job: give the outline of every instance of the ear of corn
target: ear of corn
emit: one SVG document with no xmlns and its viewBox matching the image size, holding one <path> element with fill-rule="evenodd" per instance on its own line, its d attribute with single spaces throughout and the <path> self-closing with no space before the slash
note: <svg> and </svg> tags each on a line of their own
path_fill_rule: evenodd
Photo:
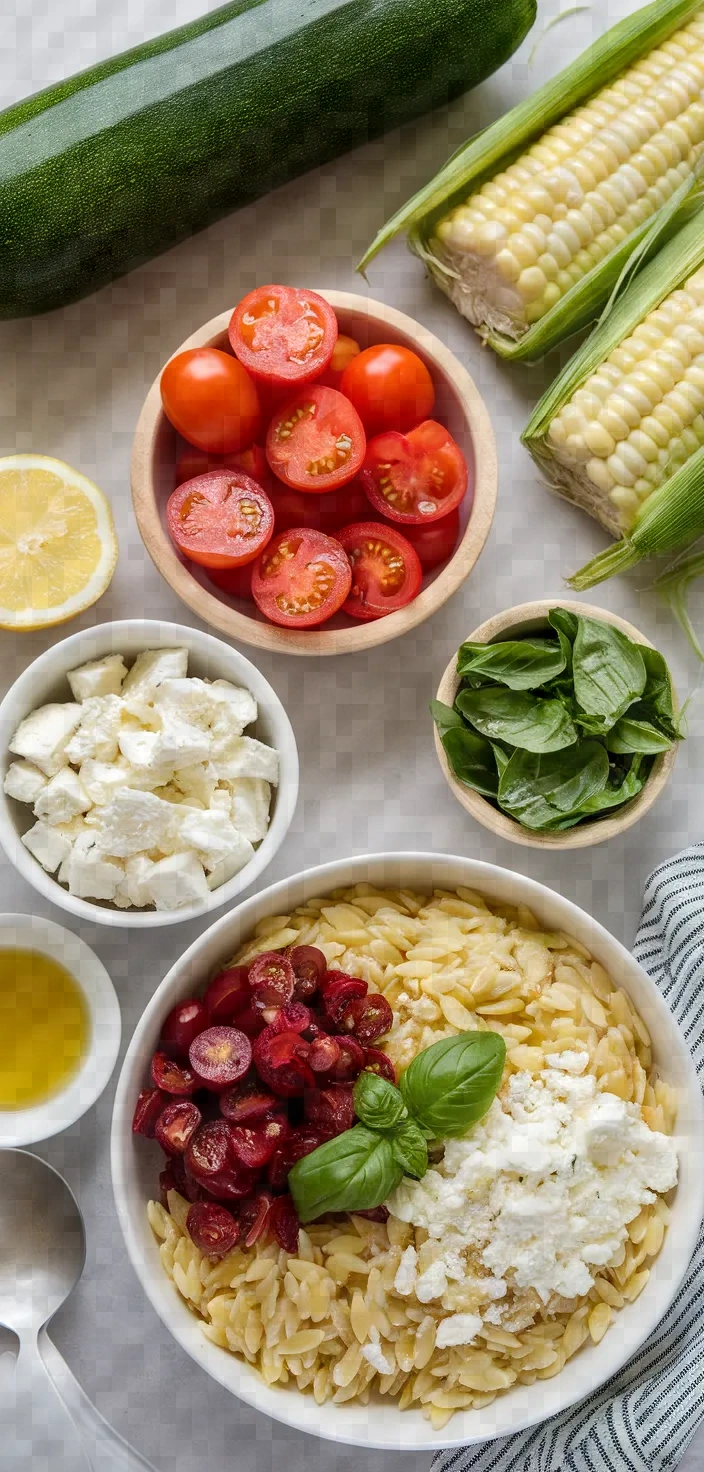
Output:
<svg viewBox="0 0 704 1472">
<path fill-rule="evenodd" d="M 522 438 L 554 489 L 591 513 L 622 542 L 599 555 L 569 581 L 583 590 L 646 557 L 684 547 L 704 533 L 704 214 L 702 210 L 673 238 L 628 287 L 537 406 Z"/>
<path fill-rule="evenodd" d="M 555 79 L 469 143 L 382 230 L 361 265 L 362 270 L 380 247 L 403 227 L 409 229 L 411 246 L 425 261 L 434 279 L 493 347 L 505 357 L 535 358 L 596 317 L 635 247 L 641 243 L 658 211 L 687 183 L 704 151 L 704 19 L 700 1 L 658 0 L 611 29 Z"/>
</svg>

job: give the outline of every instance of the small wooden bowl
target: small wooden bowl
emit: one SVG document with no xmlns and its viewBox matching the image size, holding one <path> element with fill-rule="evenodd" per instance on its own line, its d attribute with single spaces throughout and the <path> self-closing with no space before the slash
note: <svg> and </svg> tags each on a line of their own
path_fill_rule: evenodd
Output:
<svg viewBox="0 0 704 1472">
<path fill-rule="evenodd" d="M 410 317 L 377 301 L 358 295 L 325 290 L 321 292 L 336 312 L 342 333 L 352 336 L 362 348 L 381 342 L 399 343 L 412 349 L 426 362 L 434 381 L 437 394 L 435 412 L 462 448 L 474 479 L 474 498 L 456 550 L 446 564 L 428 577 L 418 597 L 403 609 L 370 623 L 356 622 L 340 614 L 317 631 L 288 630 L 266 621 L 253 604 L 213 592 L 204 570 L 180 557 L 167 532 L 165 517 L 166 502 L 173 488 L 177 437 L 162 410 L 158 377 L 151 387 L 142 408 L 133 443 L 131 474 L 133 503 L 139 530 L 149 555 L 169 585 L 192 611 L 207 623 L 233 639 L 258 648 L 298 655 L 332 655 L 363 650 L 388 642 L 420 624 L 440 608 L 468 577 L 485 544 L 494 514 L 498 480 L 495 441 L 487 409 L 469 373 L 437 338 Z M 202 346 L 228 347 L 227 331 L 232 309 L 212 319 L 179 346 L 175 353 Z"/>
<path fill-rule="evenodd" d="M 671 776 L 677 751 L 677 744 L 655 758 L 650 774 L 641 792 L 611 817 L 594 820 L 562 833 L 543 834 L 529 830 L 496 808 L 479 794 L 457 780 L 451 770 L 436 727 L 434 733 L 436 752 L 447 783 L 457 800 L 472 817 L 488 830 L 502 838 L 524 846 L 545 849 L 570 849 L 583 848 L 603 842 L 624 832 L 640 819 L 654 804 Z M 488 620 L 466 637 L 468 642 L 492 643 L 508 636 L 519 638 L 545 630 L 549 610 L 557 606 L 604 621 L 619 629 L 635 642 L 653 647 L 642 633 L 625 620 L 610 612 L 586 603 L 556 597 L 516 606 Z M 460 683 L 456 655 L 446 668 L 437 691 L 437 699 L 452 707 Z M 677 706 L 676 692 L 673 686 L 673 700 Z"/>
</svg>

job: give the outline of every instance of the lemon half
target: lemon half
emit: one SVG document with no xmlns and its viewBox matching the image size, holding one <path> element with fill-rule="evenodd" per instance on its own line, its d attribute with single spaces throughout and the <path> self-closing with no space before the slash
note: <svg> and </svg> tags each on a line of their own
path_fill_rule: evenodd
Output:
<svg viewBox="0 0 704 1472">
<path fill-rule="evenodd" d="M 0 458 L 0 627 L 19 631 L 43 628 L 65 621 L 89 607 L 105 592 L 111 580 L 117 560 L 118 546 L 111 509 L 105 495 L 90 481 L 61 461 L 40 455 L 20 454 Z"/>
</svg>

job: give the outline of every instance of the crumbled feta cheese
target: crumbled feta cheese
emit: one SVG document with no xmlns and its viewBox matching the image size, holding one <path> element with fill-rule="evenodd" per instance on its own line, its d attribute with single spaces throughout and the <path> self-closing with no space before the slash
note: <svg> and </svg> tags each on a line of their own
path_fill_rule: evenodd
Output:
<svg viewBox="0 0 704 1472">
<path fill-rule="evenodd" d="M 78 728 L 66 746 L 66 756 L 70 762 L 80 766 L 83 761 L 90 758 L 106 762 L 116 761 L 118 753 L 118 741 L 123 711 L 123 703 L 119 696 L 111 694 L 103 696 L 89 697 L 83 702 L 81 719 Z"/>
<path fill-rule="evenodd" d="M 60 768 L 68 763 L 65 748 L 81 720 L 82 708 L 78 703 L 68 702 L 63 704 L 49 704 L 37 709 L 22 721 L 9 744 L 9 750 L 35 764 L 48 777 L 53 776 Z"/>
<path fill-rule="evenodd" d="M 583 1051 L 571 1050 L 566 1050 L 560 1053 L 546 1055 L 546 1062 L 552 1068 L 564 1071 L 573 1075 L 580 1075 L 584 1073 L 589 1063 L 589 1054 Z"/>
<path fill-rule="evenodd" d="M 191 904 L 201 904 L 207 901 L 210 892 L 202 865 L 193 852 L 179 852 L 156 862 L 144 884 L 157 910 L 175 910 Z"/>
<path fill-rule="evenodd" d="M 188 666 L 188 650 L 184 648 L 146 650 L 138 655 L 127 676 L 122 687 L 122 696 L 140 699 L 152 699 L 159 686 L 167 679 L 180 678 L 186 675 Z"/>
<path fill-rule="evenodd" d="M 127 672 L 123 657 L 117 653 L 88 663 L 67 674 L 68 682 L 75 700 L 83 702 L 90 698 L 111 695 L 119 695 Z"/>
<path fill-rule="evenodd" d="M 99 836 L 99 846 L 101 852 L 125 859 L 137 853 L 157 850 L 166 854 L 180 842 L 180 812 L 177 806 L 164 801 L 154 793 L 127 788 L 118 790 L 108 804 L 102 809 Z"/>
<path fill-rule="evenodd" d="M 639 1106 L 598 1090 L 593 1074 L 578 1075 L 554 1067 L 535 1077 L 523 1072 L 511 1076 L 505 1096 L 495 1099 L 486 1115 L 465 1138 L 447 1140 L 443 1160 L 418 1182 L 404 1179 L 387 1203 L 394 1216 L 427 1230 L 438 1249 L 438 1258 L 415 1284 L 416 1294 L 424 1302 L 440 1284 L 440 1274 L 456 1262 L 449 1253 L 478 1257 L 505 1294 L 505 1279 L 516 1288 L 534 1290 L 546 1304 L 554 1293 L 570 1299 L 588 1293 L 593 1283 L 592 1267 L 610 1262 L 626 1239 L 626 1226 L 657 1193 L 671 1189 L 677 1180 L 677 1155 L 671 1139 L 647 1127 Z"/>
<path fill-rule="evenodd" d="M 86 792 L 77 773 L 69 766 L 60 769 L 39 794 L 34 806 L 35 817 L 44 819 L 52 826 L 68 823 L 75 817 L 88 811 L 91 806 L 91 801 Z"/>
<path fill-rule="evenodd" d="M 213 764 L 220 778 L 232 781 L 240 777 L 259 778 L 275 786 L 278 782 L 278 752 L 253 738 L 240 736 L 233 739 L 226 748 L 223 754 Z"/>
<path fill-rule="evenodd" d="M 124 866 L 116 859 L 104 856 L 98 847 L 95 833 L 90 831 L 78 835 L 71 849 L 67 864 L 67 876 L 69 892 L 77 897 L 112 901 L 124 878 Z"/>
<path fill-rule="evenodd" d="M 417 1274 L 417 1253 L 414 1245 L 409 1245 L 402 1254 L 394 1282 L 395 1291 L 401 1295 L 407 1295 L 411 1293 L 415 1286 Z"/>
<path fill-rule="evenodd" d="M 22 836 L 22 842 L 44 868 L 48 872 L 53 874 L 71 852 L 71 842 L 67 837 L 40 820 Z"/>
<path fill-rule="evenodd" d="M 381 1375 L 388 1375 L 392 1373 L 394 1367 L 385 1356 L 380 1343 L 371 1342 L 364 1345 L 361 1352 L 363 1357 L 371 1367 Z"/>
<path fill-rule="evenodd" d="M 211 767 L 210 762 L 202 762 L 192 766 L 179 768 L 173 778 L 173 784 L 185 797 L 197 799 L 207 808 L 211 806 L 211 800 L 217 786 L 217 778 Z"/>
<path fill-rule="evenodd" d="M 201 812 L 192 810 L 183 816 L 180 826 L 179 845 L 195 850 L 206 870 L 212 870 L 222 862 L 237 863 L 233 872 L 237 872 L 250 861 L 254 853 L 252 845 L 233 825 L 228 815 L 217 810 Z"/>
<path fill-rule="evenodd" d="M 482 1318 L 477 1315 L 469 1313 L 457 1313 L 448 1316 L 441 1320 L 438 1326 L 436 1334 L 436 1347 L 441 1348 L 472 1344 L 483 1327 Z"/>
<path fill-rule="evenodd" d="M 18 801 L 33 805 L 40 793 L 47 784 L 47 778 L 39 769 L 30 762 L 22 760 L 12 762 L 4 778 L 4 790 L 7 795 Z"/>
<path fill-rule="evenodd" d="M 416 1280 L 415 1290 L 416 1296 L 421 1303 L 426 1303 L 443 1296 L 447 1288 L 447 1277 L 444 1264 L 441 1259 L 432 1263 Z"/>
</svg>

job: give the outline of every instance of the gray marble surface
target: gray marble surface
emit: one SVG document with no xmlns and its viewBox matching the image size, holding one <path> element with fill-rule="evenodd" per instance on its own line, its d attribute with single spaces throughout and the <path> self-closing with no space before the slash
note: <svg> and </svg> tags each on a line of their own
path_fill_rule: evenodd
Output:
<svg viewBox="0 0 704 1472">
<path fill-rule="evenodd" d="M 550 856 L 495 840 L 467 819 L 445 786 L 434 755 L 427 705 L 448 659 L 465 634 L 491 613 L 533 597 L 560 594 L 561 578 L 604 544 L 603 533 L 581 513 L 549 498 L 517 440 L 530 405 L 557 365 L 509 369 L 481 347 L 399 243 L 370 267 L 368 290 L 421 319 L 452 347 L 477 381 L 492 413 L 502 466 L 497 517 L 482 559 L 463 589 L 436 616 L 408 637 L 369 653 L 332 661 L 261 655 L 257 660 L 289 709 L 302 756 L 302 794 L 292 829 L 268 876 L 272 880 L 342 854 L 411 847 L 467 853 L 534 875 L 591 911 L 628 945 L 633 939 L 644 880 L 652 866 L 702 834 L 702 718 L 698 699 L 691 704 L 691 736 L 678 758 L 674 780 L 654 810 L 622 839 L 581 853 Z M 145 555 L 130 509 L 128 462 L 132 432 L 146 388 L 169 353 L 200 323 L 232 304 L 255 283 L 270 280 L 365 290 L 353 267 L 380 222 L 470 134 L 528 92 L 632 6 L 629 0 L 601 0 L 565 20 L 530 51 L 559 0 L 548 0 L 532 36 L 502 73 L 463 101 L 300 180 L 220 223 L 97 295 L 45 318 L 0 324 L 0 453 L 29 449 L 64 458 L 98 482 L 112 498 L 122 553 L 110 591 L 83 623 L 135 614 L 192 622 Z M 55 1343 L 103 1414 L 164 1472 L 263 1472 L 286 1465 L 290 1472 L 351 1471 L 359 1465 L 359 1452 L 298 1435 L 239 1404 L 192 1365 L 146 1304 L 126 1257 L 112 1206 L 107 1145 L 112 1089 L 95 1111 L 42 1151 L 72 1182 L 87 1217 L 88 1264 L 81 1285 L 54 1324 Z M 1 106 L 204 10 L 202 0 L 1 0 L 0 97 Z M 121 999 L 125 1042 L 158 981 L 200 928 L 179 924 L 144 937 L 88 924 L 76 927 L 107 964 Z M 699 685 L 699 668 L 678 628 L 648 588 L 649 574 L 639 571 L 588 594 L 592 602 L 626 615 L 667 652 L 683 698 Z M 61 636 L 61 630 L 19 638 L 0 633 L 0 681 L 3 691 L 32 658 Z M 65 915 L 43 903 L 5 862 L 0 877 L 4 909 Z M 365 1455 L 371 1472 L 422 1472 L 427 1456 Z M 699 1435 L 680 1466 L 686 1472 L 703 1465 L 704 1435 Z"/>
</svg>

